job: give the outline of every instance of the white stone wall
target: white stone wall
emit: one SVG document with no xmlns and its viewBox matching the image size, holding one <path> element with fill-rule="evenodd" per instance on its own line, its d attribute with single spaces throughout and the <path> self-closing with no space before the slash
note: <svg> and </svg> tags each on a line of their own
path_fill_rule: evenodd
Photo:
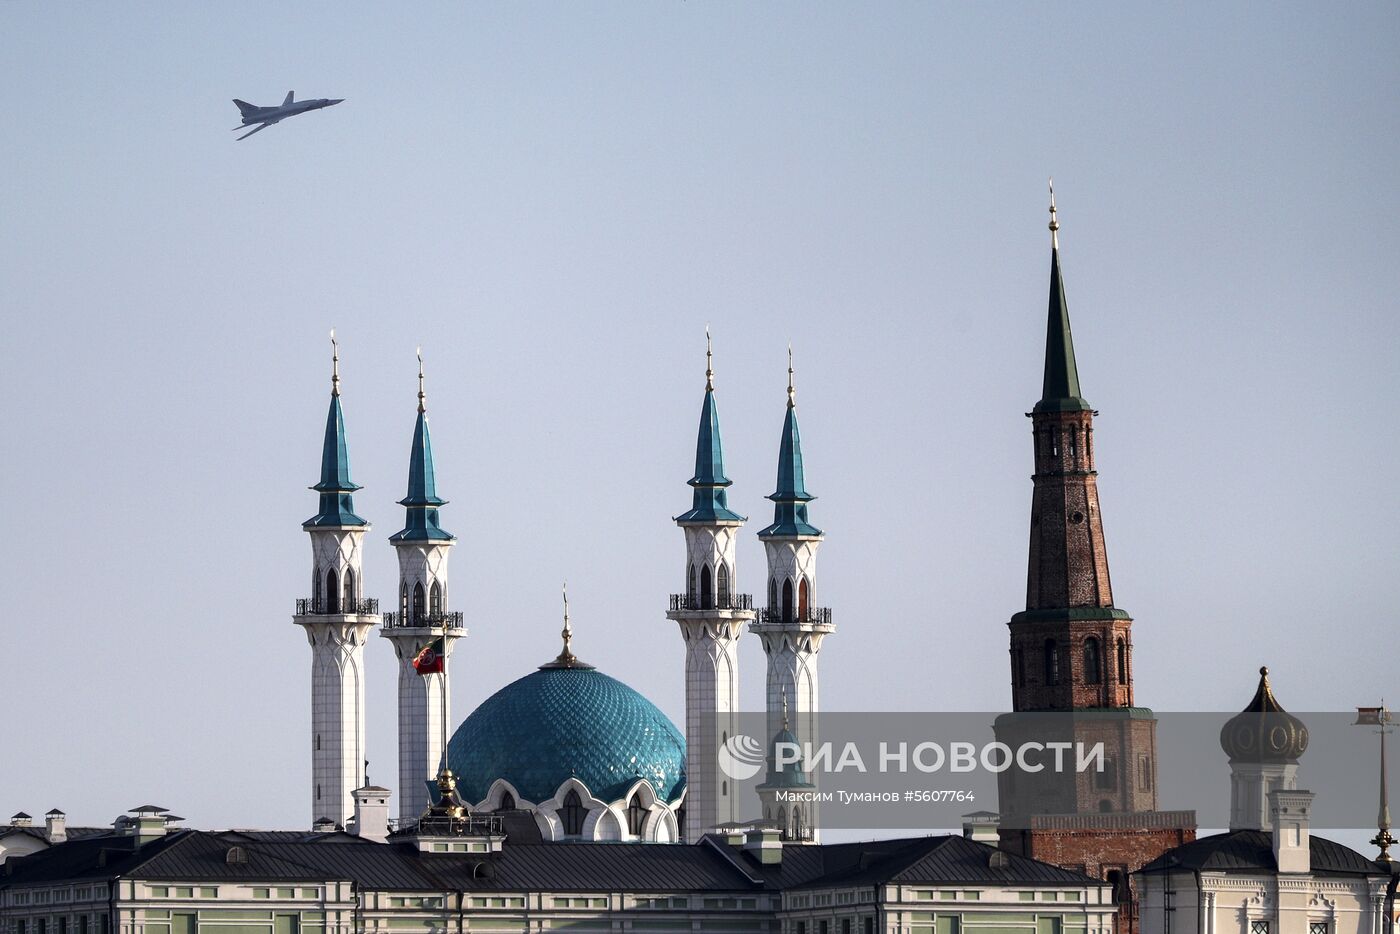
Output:
<svg viewBox="0 0 1400 934">
<path fill-rule="evenodd" d="M 412 667 L 412 660 L 427 643 L 438 635 L 422 628 L 409 631 L 384 630 L 381 634 L 393 643 L 398 662 L 398 741 L 399 825 L 404 826 L 415 824 L 428 807 L 429 799 L 426 783 L 437 775 L 443 752 L 442 733 L 444 703 L 449 730 L 451 723 L 450 697 L 445 697 L 446 680 L 442 674 L 421 675 Z M 455 643 L 464 630 L 449 630 L 445 643 L 449 665 Z"/>
<path fill-rule="evenodd" d="M 421 585 L 424 593 L 424 612 L 431 611 L 430 594 L 435 583 L 440 589 L 440 610 L 446 612 L 449 606 L 448 565 L 452 541 L 435 542 L 415 542 L 395 543 L 399 566 L 399 591 L 395 598 L 394 612 L 412 612 L 414 585 Z"/>
<path fill-rule="evenodd" d="M 1385 877 L 1318 876 L 1311 874 L 1282 874 L 1271 872 L 1238 873 L 1204 872 L 1198 880 L 1191 872 L 1138 874 L 1134 878 L 1140 897 L 1140 934 L 1249 934 L 1251 921 L 1268 921 L 1270 934 L 1309 934 L 1312 923 L 1327 923 L 1328 934 L 1383 934 Z"/>
<path fill-rule="evenodd" d="M 687 561 L 685 571 L 688 589 L 690 569 L 695 568 L 696 591 L 698 595 L 701 569 L 706 566 L 710 568 L 713 581 L 717 581 L 720 565 L 726 566 L 728 572 L 730 593 L 736 593 L 737 566 L 736 559 L 737 524 L 722 525 L 686 526 L 684 530 L 687 549 Z M 719 588 L 715 582 L 713 593 L 718 594 Z"/>
<path fill-rule="evenodd" d="M 818 606 L 816 565 L 817 551 L 822 540 L 813 538 L 797 539 L 767 539 L 763 540 L 767 561 L 768 574 L 765 590 L 766 605 L 780 607 L 784 580 L 791 581 L 794 608 L 798 605 L 799 584 L 804 578 L 808 583 L 808 606 Z M 769 600 L 767 595 L 776 593 L 776 598 Z M 767 584 L 772 584 L 772 590 L 768 589 Z"/>
</svg>

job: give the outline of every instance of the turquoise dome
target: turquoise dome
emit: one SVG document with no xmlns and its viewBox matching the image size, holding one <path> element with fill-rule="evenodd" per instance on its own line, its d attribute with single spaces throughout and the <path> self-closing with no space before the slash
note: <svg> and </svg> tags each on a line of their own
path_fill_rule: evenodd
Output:
<svg viewBox="0 0 1400 934">
<path fill-rule="evenodd" d="M 456 778 L 461 799 L 473 803 L 484 800 L 494 780 L 505 779 L 529 802 L 551 799 L 564 781 L 576 776 L 599 800 L 618 801 L 638 778 L 647 778 L 659 799 L 673 804 L 684 790 L 686 749 L 683 735 L 653 703 L 620 681 L 582 664 L 570 667 L 546 666 L 508 685 L 484 701 L 457 729 L 448 743 L 447 761 Z"/>
</svg>

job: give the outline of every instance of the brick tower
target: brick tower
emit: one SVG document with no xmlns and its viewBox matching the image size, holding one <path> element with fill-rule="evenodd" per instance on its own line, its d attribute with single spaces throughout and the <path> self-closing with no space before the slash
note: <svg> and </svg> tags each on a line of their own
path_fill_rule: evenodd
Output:
<svg viewBox="0 0 1400 934">
<path fill-rule="evenodd" d="M 1194 811 L 1158 812 L 1155 718 L 1149 709 L 1134 706 L 1131 616 L 1114 605 L 1098 497 L 1093 420 L 1096 413 L 1081 395 L 1058 253 L 1058 222 L 1051 190 L 1052 252 L 1043 392 L 1031 413 L 1034 465 L 1026 609 L 1009 620 L 1013 713 L 997 718 L 997 739 L 1012 745 L 1031 740 L 1104 744 L 1104 766 L 1096 771 L 1003 772 L 999 777 L 1002 846 L 1012 851 L 1110 880 L 1120 898 L 1120 930 L 1136 930 L 1135 900 L 1129 887 L 1129 874 L 1168 849 L 1195 838 Z"/>
</svg>

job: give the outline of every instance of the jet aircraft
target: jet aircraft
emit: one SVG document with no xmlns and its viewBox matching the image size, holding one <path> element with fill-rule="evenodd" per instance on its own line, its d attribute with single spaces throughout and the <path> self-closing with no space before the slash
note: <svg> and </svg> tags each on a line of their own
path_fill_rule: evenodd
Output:
<svg viewBox="0 0 1400 934">
<path fill-rule="evenodd" d="M 258 123 L 256 127 L 236 140 L 242 140 L 286 118 L 341 103 L 344 99 L 312 99 L 294 102 L 294 92 L 289 91 L 281 106 L 260 107 L 238 99 L 233 100 L 242 113 L 242 125 L 232 129 L 236 131 Z"/>
</svg>

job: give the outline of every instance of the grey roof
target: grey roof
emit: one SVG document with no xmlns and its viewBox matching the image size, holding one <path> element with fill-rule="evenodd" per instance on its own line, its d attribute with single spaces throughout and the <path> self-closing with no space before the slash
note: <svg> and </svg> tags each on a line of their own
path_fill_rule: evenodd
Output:
<svg viewBox="0 0 1400 934">
<path fill-rule="evenodd" d="M 817 886 L 886 883 L 1087 885 L 1098 880 L 1009 853 L 1000 869 L 990 865 L 994 848 L 955 835 L 817 846 L 787 846 L 780 865 L 764 866 L 742 850 L 711 837 L 696 845 L 593 843 L 534 844 L 510 841 L 496 854 L 422 854 L 409 843 L 378 844 L 344 833 L 178 830 L 135 849 L 133 836 L 108 834 L 76 840 L 7 862 L 0 876 L 0 888 L 74 879 L 121 877 L 162 881 L 314 882 L 345 879 L 365 888 L 393 891 L 699 891 L 746 892 Z M 237 846 L 242 858 L 230 862 L 229 850 Z"/>
<path fill-rule="evenodd" d="M 45 842 L 49 841 L 46 826 L 6 826 L 0 825 L 0 839 L 13 834 L 29 836 Z M 65 832 L 69 840 L 110 832 L 110 828 L 74 827 L 67 827 Z"/>
<path fill-rule="evenodd" d="M 1233 872 L 1277 872 L 1277 864 L 1273 853 L 1271 833 L 1254 830 L 1241 830 L 1208 836 L 1169 850 L 1139 870 L 1144 873 L 1189 870 Z M 1366 875 L 1371 874 L 1389 876 L 1389 870 L 1346 846 L 1316 835 L 1310 835 L 1310 861 L 1312 874 Z"/>
</svg>

